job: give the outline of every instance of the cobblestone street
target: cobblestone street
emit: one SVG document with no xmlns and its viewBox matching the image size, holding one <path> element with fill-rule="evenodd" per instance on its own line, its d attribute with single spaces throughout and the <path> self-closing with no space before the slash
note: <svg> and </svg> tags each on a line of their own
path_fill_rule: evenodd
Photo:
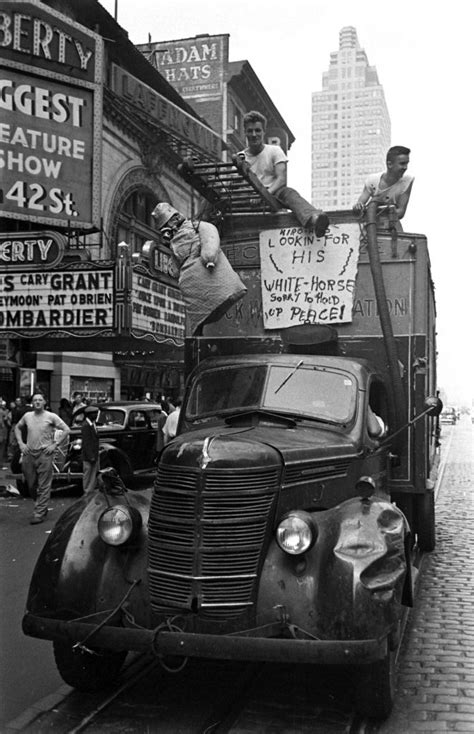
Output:
<svg viewBox="0 0 474 734">
<path fill-rule="evenodd" d="M 457 425 L 442 430 L 442 451 L 447 452 L 450 440 L 449 461 L 442 482 L 442 488 L 437 500 L 437 548 L 424 561 L 415 608 L 411 613 L 399 663 L 398 693 L 394 710 L 390 718 L 379 730 L 383 734 L 409 734 L 419 732 L 474 732 L 474 528 L 473 427 L 469 418 L 464 415 Z"/>
</svg>

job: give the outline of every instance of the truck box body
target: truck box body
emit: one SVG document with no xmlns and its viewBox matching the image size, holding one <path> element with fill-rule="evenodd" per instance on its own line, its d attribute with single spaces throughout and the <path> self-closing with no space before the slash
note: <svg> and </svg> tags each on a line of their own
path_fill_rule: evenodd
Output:
<svg viewBox="0 0 474 734">
<path fill-rule="evenodd" d="M 436 393 L 435 299 L 426 237 L 422 235 L 389 230 L 387 221 L 382 219 L 377 238 L 388 304 L 398 355 L 405 398 L 401 413 L 405 424 L 423 411 L 425 397 Z M 247 287 L 247 294 L 219 322 L 205 325 L 203 336 L 188 339 L 186 345 L 186 359 L 188 370 L 208 356 L 284 351 L 285 339 L 282 330 L 264 329 L 260 261 L 260 232 L 279 229 L 283 232 L 294 232 L 294 239 L 304 232 L 290 213 L 279 213 L 262 216 L 242 215 L 230 219 L 221 241 L 221 247 Z M 381 327 L 367 249 L 366 232 L 352 212 L 331 213 L 332 232 L 355 226 L 360 233 L 359 259 L 353 299 L 352 322 L 330 324 L 337 332 L 337 353 L 344 356 L 368 359 L 391 383 L 387 354 Z M 401 443 L 400 463 L 393 471 L 391 492 L 424 492 L 426 479 L 434 460 L 436 442 L 434 422 L 430 420 L 408 427 Z M 306 248 L 316 250 L 320 246 L 315 238 Z"/>
</svg>

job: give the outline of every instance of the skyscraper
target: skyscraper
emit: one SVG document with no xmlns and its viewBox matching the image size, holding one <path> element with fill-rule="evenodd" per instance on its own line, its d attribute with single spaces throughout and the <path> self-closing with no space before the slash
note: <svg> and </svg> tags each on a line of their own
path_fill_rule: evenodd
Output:
<svg viewBox="0 0 474 734">
<path fill-rule="evenodd" d="M 361 192 L 367 174 L 384 170 L 386 150 L 390 147 L 391 125 L 383 89 L 374 66 L 370 66 L 364 49 L 360 47 L 355 27 L 348 26 L 341 29 L 339 36 L 339 50 L 330 54 L 329 70 L 322 74 L 322 90 L 312 94 L 312 202 L 325 210 L 346 209 L 353 205 Z"/>
</svg>

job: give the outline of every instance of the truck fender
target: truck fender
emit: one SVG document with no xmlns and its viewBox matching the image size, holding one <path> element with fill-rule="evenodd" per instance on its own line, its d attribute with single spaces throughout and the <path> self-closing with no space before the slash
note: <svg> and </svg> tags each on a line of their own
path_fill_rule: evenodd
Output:
<svg viewBox="0 0 474 734">
<path fill-rule="evenodd" d="M 117 607 L 133 585 L 127 604 L 137 623 L 147 625 L 149 614 L 147 573 L 147 528 L 150 500 L 150 491 L 127 497 L 129 504 L 140 512 L 142 519 L 142 526 L 133 541 L 117 547 L 106 544 L 99 536 L 97 526 L 101 514 L 112 504 L 126 504 L 123 498 L 106 498 L 98 491 L 91 499 L 84 497 L 69 508 L 60 518 L 53 529 L 36 563 L 30 586 L 27 603 L 27 610 L 34 614 L 66 619 L 73 619 Z"/>
<path fill-rule="evenodd" d="M 401 606 L 410 565 L 407 558 L 408 523 L 402 513 L 390 502 L 378 499 L 351 498 L 336 507 L 321 512 L 311 513 L 318 530 L 316 542 L 305 554 L 294 556 L 284 553 L 274 539 L 271 544 L 264 564 L 258 593 L 257 614 L 259 624 L 268 624 L 283 619 L 319 639 L 366 639 L 385 635 L 396 627 L 401 614 Z"/>
<path fill-rule="evenodd" d="M 111 466 L 117 470 L 124 482 L 127 482 L 133 475 L 133 469 L 127 454 L 112 443 L 102 443 L 99 448 L 99 462 L 100 470 Z"/>
</svg>

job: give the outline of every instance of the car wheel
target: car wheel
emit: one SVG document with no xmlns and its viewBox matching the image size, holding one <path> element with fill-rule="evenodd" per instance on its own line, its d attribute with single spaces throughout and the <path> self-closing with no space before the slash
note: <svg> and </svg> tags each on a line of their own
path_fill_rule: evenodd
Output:
<svg viewBox="0 0 474 734">
<path fill-rule="evenodd" d="M 74 648 L 70 643 L 54 641 L 53 648 L 56 665 L 63 680 L 69 685 L 81 691 L 87 692 L 100 690 L 111 686 L 117 677 L 127 656 L 127 651 L 114 651 L 99 649 L 94 649 L 89 652 L 78 648 Z"/>
<path fill-rule="evenodd" d="M 383 719 L 388 717 L 393 707 L 396 690 L 396 650 L 389 650 L 383 660 L 358 667 L 355 697 L 355 709 L 360 715 L 368 718 Z"/>
</svg>

